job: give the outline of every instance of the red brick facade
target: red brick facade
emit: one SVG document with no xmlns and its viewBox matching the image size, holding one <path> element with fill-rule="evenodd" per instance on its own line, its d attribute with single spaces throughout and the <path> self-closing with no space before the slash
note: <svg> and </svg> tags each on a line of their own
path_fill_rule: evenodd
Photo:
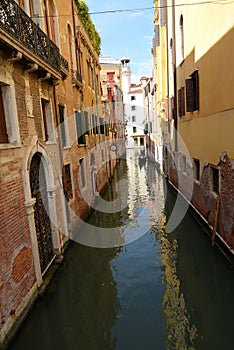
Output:
<svg viewBox="0 0 234 350">
<path fill-rule="evenodd" d="M 199 182 L 194 177 L 194 170 L 191 161 L 187 163 L 186 170 L 179 166 L 180 155 L 170 152 L 170 148 L 167 153 L 167 157 L 164 158 L 164 171 L 167 175 L 169 180 L 190 202 L 197 210 L 208 224 L 212 230 L 215 225 L 215 220 L 217 208 L 217 193 L 214 192 L 212 184 L 212 176 L 211 169 L 214 165 L 219 171 L 219 203 L 217 217 L 217 233 L 225 243 L 230 251 L 234 252 L 234 224 L 233 220 L 234 214 L 234 207 L 233 203 L 234 193 L 234 161 L 230 159 L 227 153 L 225 152 L 220 156 L 220 160 L 218 164 L 203 164 Z M 192 189 L 192 197 L 188 191 L 188 188 Z"/>
<path fill-rule="evenodd" d="M 98 123 L 102 118 L 100 80 L 98 56 L 77 14 L 75 2 L 57 0 L 55 27 L 49 34 L 54 43 L 47 38 L 45 8 L 40 8 L 41 19 L 36 19 L 38 26 L 33 26 L 32 20 L 28 22 L 41 38 L 41 42 L 37 43 L 18 32 L 12 37 L 7 25 L 19 18 L 10 15 L 15 12 L 24 18 L 23 9 L 19 11 L 15 0 L 11 0 L 0 5 L 2 11 L 11 18 L 0 31 L 0 82 L 3 100 L 3 111 L 0 116 L 6 122 L 8 142 L 3 141 L 5 136 L 0 134 L 0 296 L 0 344 L 4 345 L 17 320 L 34 298 L 38 288 L 42 285 L 45 271 L 55 257 L 62 254 L 64 245 L 68 238 L 71 230 L 75 228 L 81 218 L 85 217 L 95 197 L 96 192 L 101 192 L 112 173 L 117 160 L 110 151 L 110 144 L 106 143 L 112 136 L 109 131 L 104 133 Z M 83 111 L 87 111 L 90 133 L 83 138 L 85 144 L 78 144 L 78 127 Z M 43 237 L 47 237 L 48 245 L 44 251 L 40 242 Z M 92 114 L 96 115 L 97 125 L 95 130 L 92 123 Z M 78 53 L 83 55 L 82 70 L 78 58 Z M 93 81 L 89 82 L 87 74 L 93 73 Z M 46 43 L 45 47 L 39 49 L 34 47 Z M 61 118 L 65 120 L 64 127 L 60 126 Z M 70 16 L 60 16 L 65 10 Z M 47 46 L 51 47 L 47 58 Z M 36 164 L 36 159 L 40 159 L 40 166 Z M 11 12 L 7 10 L 7 6 L 12 6 Z M 30 3 L 26 1 L 21 6 L 25 6 Z M 74 40 L 69 43 L 69 35 Z M 118 134 L 114 140 L 118 143 Z M 41 211 L 42 204 L 46 211 Z M 46 259 L 47 252 L 51 258 Z M 39 226 L 43 227 L 40 233 Z"/>
</svg>

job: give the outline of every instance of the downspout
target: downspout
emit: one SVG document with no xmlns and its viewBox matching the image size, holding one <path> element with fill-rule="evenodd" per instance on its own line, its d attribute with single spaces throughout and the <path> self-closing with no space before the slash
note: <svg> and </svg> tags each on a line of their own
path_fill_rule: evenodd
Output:
<svg viewBox="0 0 234 350">
<path fill-rule="evenodd" d="M 59 157 L 62 175 L 62 184 L 60 184 L 63 189 L 65 196 L 65 201 L 69 202 L 68 201 L 67 194 L 67 189 L 65 177 L 65 170 L 63 164 L 63 155 L 62 142 L 60 132 L 60 123 L 58 117 L 58 111 L 56 95 L 56 88 L 57 87 L 53 86 L 53 98 L 54 102 L 55 118 L 58 139 Z M 69 222 L 69 218 L 67 216 L 66 218 L 67 222 Z M 68 214 L 67 209 L 66 207 L 66 214 Z"/>
</svg>

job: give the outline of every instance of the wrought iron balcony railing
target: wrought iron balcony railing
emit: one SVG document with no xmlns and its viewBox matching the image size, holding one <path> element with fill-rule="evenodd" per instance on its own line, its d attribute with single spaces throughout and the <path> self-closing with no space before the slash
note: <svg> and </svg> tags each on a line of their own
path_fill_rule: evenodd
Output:
<svg viewBox="0 0 234 350">
<path fill-rule="evenodd" d="M 68 61 L 61 55 L 60 54 L 61 68 L 62 69 L 67 72 L 68 75 L 69 71 Z"/>
<path fill-rule="evenodd" d="M 59 49 L 49 38 L 36 24 L 16 3 L 14 0 L 0 0 L 0 28 L 7 33 L 18 42 L 53 68 L 60 73 L 61 69 L 61 66 L 68 71 L 68 63 L 63 57 L 62 59 L 60 54 Z"/>
</svg>

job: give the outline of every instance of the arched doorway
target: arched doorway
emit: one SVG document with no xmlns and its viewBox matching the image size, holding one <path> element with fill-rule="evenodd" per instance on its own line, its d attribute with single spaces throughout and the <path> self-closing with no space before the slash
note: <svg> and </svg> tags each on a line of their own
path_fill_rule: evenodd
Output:
<svg viewBox="0 0 234 350">
<path fill-rule="evenodd" d="M 31 161 L 30 168 L 30 180 L 31 196 L 36 199 L 34 210 L 34 217 L 38 246 L 40 262 L 41 272 L 43 273 L 46 269 L 50 263 L 54 256 L 53 246 L 52 242 L 51 225 L 50 219 L 48 213 L 48 204 L 46 182 L 44 167 L 42 162 L 40 153 L 35 153 Z"/>
</svg>

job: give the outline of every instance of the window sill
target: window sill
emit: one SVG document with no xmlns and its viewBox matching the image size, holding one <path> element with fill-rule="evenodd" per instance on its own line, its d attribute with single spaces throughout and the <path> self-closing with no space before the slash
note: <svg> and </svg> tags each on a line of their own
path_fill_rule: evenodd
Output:
<svg viewBox="0 0 234 350">
<path fill-rule="evenodd" d="M 13 144 L 9 143 L 0 143 L 0 150 L 14 149 L 18 148 L 22 148 L 24 146 L 20 143 L 11 143 Z"/>
<path fill-rule="evenodd" d="M 45 142 L 47 146 L 48 145 L 55 145 L 58 143 L 54 140 L 52 141 L 51 139 L 51 141 L 47 141 Z"/>
<path fill-rule="evenodd" d="M 63 146 L 63 150 L 66 150 L 71 149 L 72 146 L 70 145 L 65 145 L 67 146 Z"/>
<path fill-rule="evenodd" d="M 200 186 L 200 180 L 194 179 L 194 183 L 195 183 Z"/>
</svg>

